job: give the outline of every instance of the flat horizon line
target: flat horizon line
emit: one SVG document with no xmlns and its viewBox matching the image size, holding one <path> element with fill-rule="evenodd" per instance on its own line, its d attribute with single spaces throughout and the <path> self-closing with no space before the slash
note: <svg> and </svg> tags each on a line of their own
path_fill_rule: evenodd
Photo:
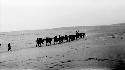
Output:
<svg viewBox="0 0 125 70">
<path fill-rule="evenodd" d="M 57 29 L 66 28 L 79 27 L 88 27 L 101 26 L 120 26 L 118 25 L 122 26 L 125 25 L 125 23 L 118 23 L 120 24 L 115 24 L 103 25 L 90 25 L 78 26 L 74 26 L 62 27 L 49 28 L 45 29 L 28 29 L 24 30 L 26 29 L 22 30 L 18 30 L 8 31 L 0 31 L 0 33 L 5 33 L 16 32 L 20 32 L 23 31 L 21 32 L 26 31 L 35 31 L 39 30 L 37 31 L 42 30 L 52 30 Z"/>
</svg>

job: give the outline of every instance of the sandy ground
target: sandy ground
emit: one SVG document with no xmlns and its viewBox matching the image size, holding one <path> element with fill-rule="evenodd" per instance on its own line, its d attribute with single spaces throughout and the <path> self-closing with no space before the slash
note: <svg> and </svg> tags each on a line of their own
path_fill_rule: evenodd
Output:
<svg viewBox="0 0 125 70">
<path fill-rule="evenodd" d="M 16 32 L 5 34 L 1 34 L 0 39 L 2 44 L 0 48 L 0 70 L 44 70 L 111 70 L 116 68 L 119 67 L 120 60 L 122 64 L 121 66 L 124 65 L 125 51 L 124 53 L 125 49 L 124 48 L 125 44 L 124 30 L 113 28 L 109 30 L 104 31 L 100 29 L 96 28 L 90 29 L 86 29 L 86 33 L 87 35 L 86 39 L 82 39 L 71 42 L 59 44 L 57 45 L 48 46 L 42 45 L 45 47 L 35 47 L 35 39 L 38 37 L 44 37 L 48 36 L 52 37 L 55 35 L 62 34 L 60 35 L 69 34 L 74 34 L 74 31 L 72 31 L 78 28 L 68 28 L 66 29 L 61 29 L 57 31 L 53 30 L 39 31 L 34 31 L 32 34 L 32 31 L 27 31 L 30 33 L 24 32 Z M 7 52 L 7 43 L 11 41 L 12 47 L 13 45 L 12 50 L 13 51 Z M 81 30 L 83 33 L 84 31 L 84 26 L 82 29 L 82 27 L 78 30 Z"/>
</svg>

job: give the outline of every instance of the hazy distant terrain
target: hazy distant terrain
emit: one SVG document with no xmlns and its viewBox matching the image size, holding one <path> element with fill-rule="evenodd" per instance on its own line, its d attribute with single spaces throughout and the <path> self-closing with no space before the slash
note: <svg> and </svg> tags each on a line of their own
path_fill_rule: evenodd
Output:
<svg viewBox="0 0 125 70">
<path fill-rule="evenodd" d="M 4 69 L 8 70 L 12 69 L 13 70 L 15 69 L 20 70 L 24 69 L 43 70 L 87 70 L 88 68 L 93 69 L 97 69 L 101 70 L 107 69 L 105 70 L 110 70 L 114 68 L 116 69 L 116 68 L 121 66 L 122 67 L 124 66 L 125 50 L 125 28 L 125 24 L 119 24 L 121 25 L 95 26 L 87 26 L 67 27 L 59 28 L 44 30 L 32 30 L 11 32 L 5 33 L 6 32 L 0 33 L 0 43 L 2 44 L 0 47 L 0 69 Z M 53 37 L 56 35 L 66 35 L 75 34 L 75 30 L 79 30 L 81 32 L 85 32 L 87 36 L 85 39 L 81 39 L 74 41 L 60 44 L 48 46 L 42 45 L 45 47 L 35 47 L 36 44 L 35 39 L 39 37 L 43 38 L 48 37 Z M 11 43 L 12 47 L 12 52 L 8 52 L 7 49 L 7 44 L 10 43 Z M 120 62 L 122 65 L 119 66 Z"/>
</svg>

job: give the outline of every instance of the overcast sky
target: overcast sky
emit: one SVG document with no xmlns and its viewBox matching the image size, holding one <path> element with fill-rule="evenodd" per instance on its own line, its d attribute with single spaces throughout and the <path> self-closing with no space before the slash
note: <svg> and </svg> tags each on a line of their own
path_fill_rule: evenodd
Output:
<svg viewBox="0 0 125 70">
<path fill-rule="evenodd" d="M 10 31 L 27 30 L 44 29 L 60 27 L 79 26 L 100 25 L 122 23 L 124 23 L 125 21 L 125 0 L 0 0 L 0 31 L 3 32 Z"/>
</svg>

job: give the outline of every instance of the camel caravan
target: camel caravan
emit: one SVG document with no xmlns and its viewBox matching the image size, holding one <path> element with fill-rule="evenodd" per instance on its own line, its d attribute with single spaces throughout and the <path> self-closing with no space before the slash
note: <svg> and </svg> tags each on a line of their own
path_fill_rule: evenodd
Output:
<svg viewBox="0 0 125 70">
<path fill-rule="evenodd" d="M 52 45 L 52 40 L 54 45 L 63 43 L 68 42 L 69 42 L 80 39 L 85 37 L 85 33 L 80 33 L 79 30 L 75 32 L 77 33 L 73 35 L 66 35 L 62 36 L 60 35 L 52 37 L 54 38 L 49 37 L 43 38 L 37 38 L 36 43 L 36 47 L 42 47 L 42 43 L 43 45 L 45 42 L 46 46 L 48 46 Z"/>
<path fill-rule="evenodd" d="M 53 44 L 54 45 L 64 43 L 69 42 L 80 39 L 85 37 L 85 33 L 80 33 L 79 30 L 75 32 L 77 33 L 73 35 L 66 35 L 62 36 L 60 35 L 52 37 L 54 38 L 49 37 L 43 38 L 37 38 L 36 41 L 36 47 L 42 47 L 43 43 L 44 44 L 47 46 L 49 46 Z M 10 43 L 8 43 L 8 51 L 12 51 L 11 48 L 12 47 Z M 0 42 L 0 47 L 2 45 Z M 52 44 L 52 42 L 53 42 L 53 43 Z"/>
</svg>

